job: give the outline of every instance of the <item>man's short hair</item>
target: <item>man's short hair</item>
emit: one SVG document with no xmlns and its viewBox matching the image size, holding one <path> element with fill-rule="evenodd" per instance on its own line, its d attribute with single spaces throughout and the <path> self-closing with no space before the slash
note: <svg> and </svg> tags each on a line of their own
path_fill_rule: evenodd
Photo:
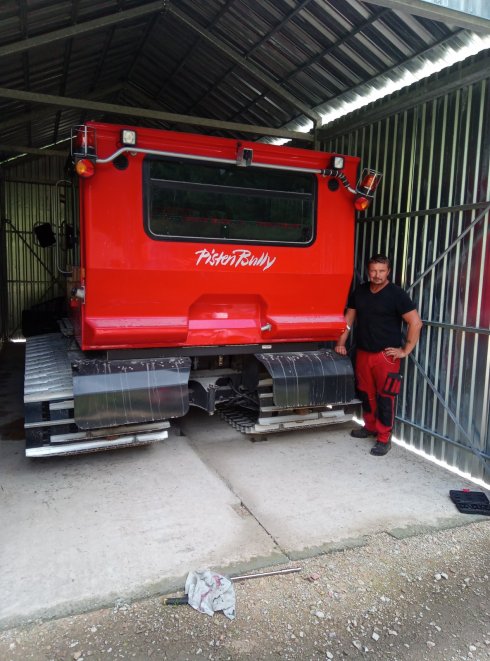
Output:
<svg viewBox="0 0 490 661">
<path fill-rule="evenodd" d="M 374 263 L 379 263 L 386 264 L 389 270 L 391 270 L 391 262 L 389 258 L 385 255 L 381 254 L 376 254 L 372 256 L 371 256 L 368 262 L 368 266 Z"/>
</svg>

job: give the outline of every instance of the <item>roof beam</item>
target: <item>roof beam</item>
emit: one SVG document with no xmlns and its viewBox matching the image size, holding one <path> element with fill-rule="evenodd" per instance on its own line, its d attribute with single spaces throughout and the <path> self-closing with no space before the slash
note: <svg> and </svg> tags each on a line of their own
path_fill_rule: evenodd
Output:
<svg viewBox="0 0 490 661">
<path fill-rule="evenodd" d="M 119 11 L 112 14 L 57 30 L 39 35 L 35 37 L 28 38 L 0 47 L 0 57 L 14 54 L 22 52 L 57 41 L 77 36 L 89 32 L 98 30 L 124 21 L 131 20 L 152 13 L 159 12 L 163 12 L 167 4 L 167 0 L 154 0 L 156 1 L 127 10 Z"/>
<path fill-rule="evenodd" d="M 238 64 L 279 96 L 290 103 L 294 107 L 298 109 L 308 117 L 315 122 L 320 122 L 320 116 L 312 109 L 286 90 L 273 79 L 257 67 L 250 62 L 242 55 L 231 48 L 218 39 L 208 30 L 197 23 L 183 12 L 176 8 L 174 5 L 170 4 L 167 11 L 177 18 L 192 30 L 200 35 L 217 49 L 222 52 L 230 59 Z"/>
<path fill-rule="evenodd" d="M 0 130 L 4 130 L 11 127 L 18 126 L 25 123 L 51 116 L 53 113 L 53 109 L 44 109 L 42 110 L 38 110 L 16 115 L 4 121 L 0 121 Z M 110 96 L 116 92 L 120 92 L 124 86 L 122 83 L 106 88 L 103 90 L 88 94 L 86 98 L 88 100 L 95 100 Z"/>
<path fill-rule="evenodd" d="M 10 145 L 8 144 L 0 143 L 0 152 L 9 152 L 15 154 L 31 154 L 35 155 L 65 157 L 66 157 L 69 151 L 65 150 L 64 151 L 46 148 L 37 148 L 21 146 Z"/>
<path fill-rule="evenodd" d="M 281 137 L 291 139 L 299 139 L 304 141 L 313 142 L 315 138 L 311 135 L 285 129 L 251 125 L 199 117 L 190 116 L 143 108 L 119 105 L 74 98 L 58 96 L 12 89 L 1 87 L 0 92 L 0 97 L 30 103 L 38 103 L 62 107 L 75 108 L 79 110 L 82 108 L 109 114 L 151 119 L 174 123 L 179 123 L 221 130 L 229 130 L 239 132 L 251 133 L 263 136 Z"/>
<path fill-rule="evenodd" d="M 364 2 L 386 7 L 392 10 L 419 16 L 477 32 L 490 33 L 490 3 L 486 0 L 443 0 L 443 4 L 440 0 L 364 0 Z"/>
</svg>

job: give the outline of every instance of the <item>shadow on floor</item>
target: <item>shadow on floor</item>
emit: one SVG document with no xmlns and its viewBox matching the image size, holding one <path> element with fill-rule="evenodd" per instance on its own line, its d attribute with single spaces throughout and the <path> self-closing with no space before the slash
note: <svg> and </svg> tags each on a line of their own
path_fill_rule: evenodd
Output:
<svg viewBox="0 0 490 661">
<path fill-rule="evenodd" d="M 4 344 L 0 352 L 0 440 L 22 440 L 24 436 L 23 387 L 25 344 L 8 342 Z"/>
</svg>

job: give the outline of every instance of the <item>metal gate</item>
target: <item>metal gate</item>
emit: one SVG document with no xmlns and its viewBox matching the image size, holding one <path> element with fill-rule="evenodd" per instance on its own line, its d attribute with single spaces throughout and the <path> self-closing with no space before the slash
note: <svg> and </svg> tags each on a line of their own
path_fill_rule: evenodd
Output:
<svg viewBox="0 0 490 661">
<path fill-rule="evenodd" d="M 67 260 L 66 227 L 71 226 L 74 207 L 72 185 L 64 179 L 63 171 L 64 163 L 62 158 L 34 159 L 19 166 L 4 167 L 2 182 L 3 214 L 2 222 L 3 276 L 3 335 L 5 339 L 16 339 L 22 336 L 22 316 L 24 310 L 30 310 L 32 320 L 37 312 L 39 320 L 62 307 L 66 293 L 66 283 L 61 271 Z M 50 243 L 50 231 L 47 224 L 51 224 L 57 242 L 43 247 L 42 243 Z"/>
<path fill-rule="evenodd" d="M 404 387 L 398 402 L 396 434 L 409 444 L 488 483 L 490 479 L 489 390 L 490 384 L 490 243 L 488 232 L 490 203 L 490 98 L 488 74 L 490 58 L 487 54 L 438 77 L 437 85 L 432 80 L 354 114 L 323 133 L 323 147 L 328 150 L 361 155 L 363 162 L 384 172 L 384 181 L 368 218 L 358 220 L 356 240 L 356 280 L 365 279 L 366 261 L 372 253 L 385 253 L 393 259 L 393 279 L 412 294 L 425 324 L 418 347 L 405 362 Z"/>
</svg>

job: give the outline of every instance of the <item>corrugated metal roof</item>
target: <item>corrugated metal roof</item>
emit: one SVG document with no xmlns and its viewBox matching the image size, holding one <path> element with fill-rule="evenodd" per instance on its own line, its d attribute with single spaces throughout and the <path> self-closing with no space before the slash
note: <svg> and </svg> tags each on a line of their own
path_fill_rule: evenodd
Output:
<svg viewBox="0 0 490 661">
<path fill-rule="evenodd" d="M 400 1 L 391 8 L 357 0 L 208 0 L 198 3 L 193 0 L 101 0 L 4 0 L 0 5 L 0 161 L 12 156 L 16 149 L 45 147 L 67 139 L 72 126 L 92 117 L 131 124 L 189 129 L 184 117 L 178 124 L 128 115 L 128 106 L 252 125 L 297 129 L 309 123 L 307 119 L 339 107 L 342 102 L 418 67 L 424 58 L 435 59 L 452 47 L 467 43 L 473 34 L 445 21 L 435 21 L 400 10 Z M 94 105 L 95 100 L 121 105 L 121 114 L 103 112 Z M 67 100 L 78 100 L 73 107 L 64 107 Z M 13 98 L 18 90 L 24 92 L 23 98 Z"/>
</svg>

